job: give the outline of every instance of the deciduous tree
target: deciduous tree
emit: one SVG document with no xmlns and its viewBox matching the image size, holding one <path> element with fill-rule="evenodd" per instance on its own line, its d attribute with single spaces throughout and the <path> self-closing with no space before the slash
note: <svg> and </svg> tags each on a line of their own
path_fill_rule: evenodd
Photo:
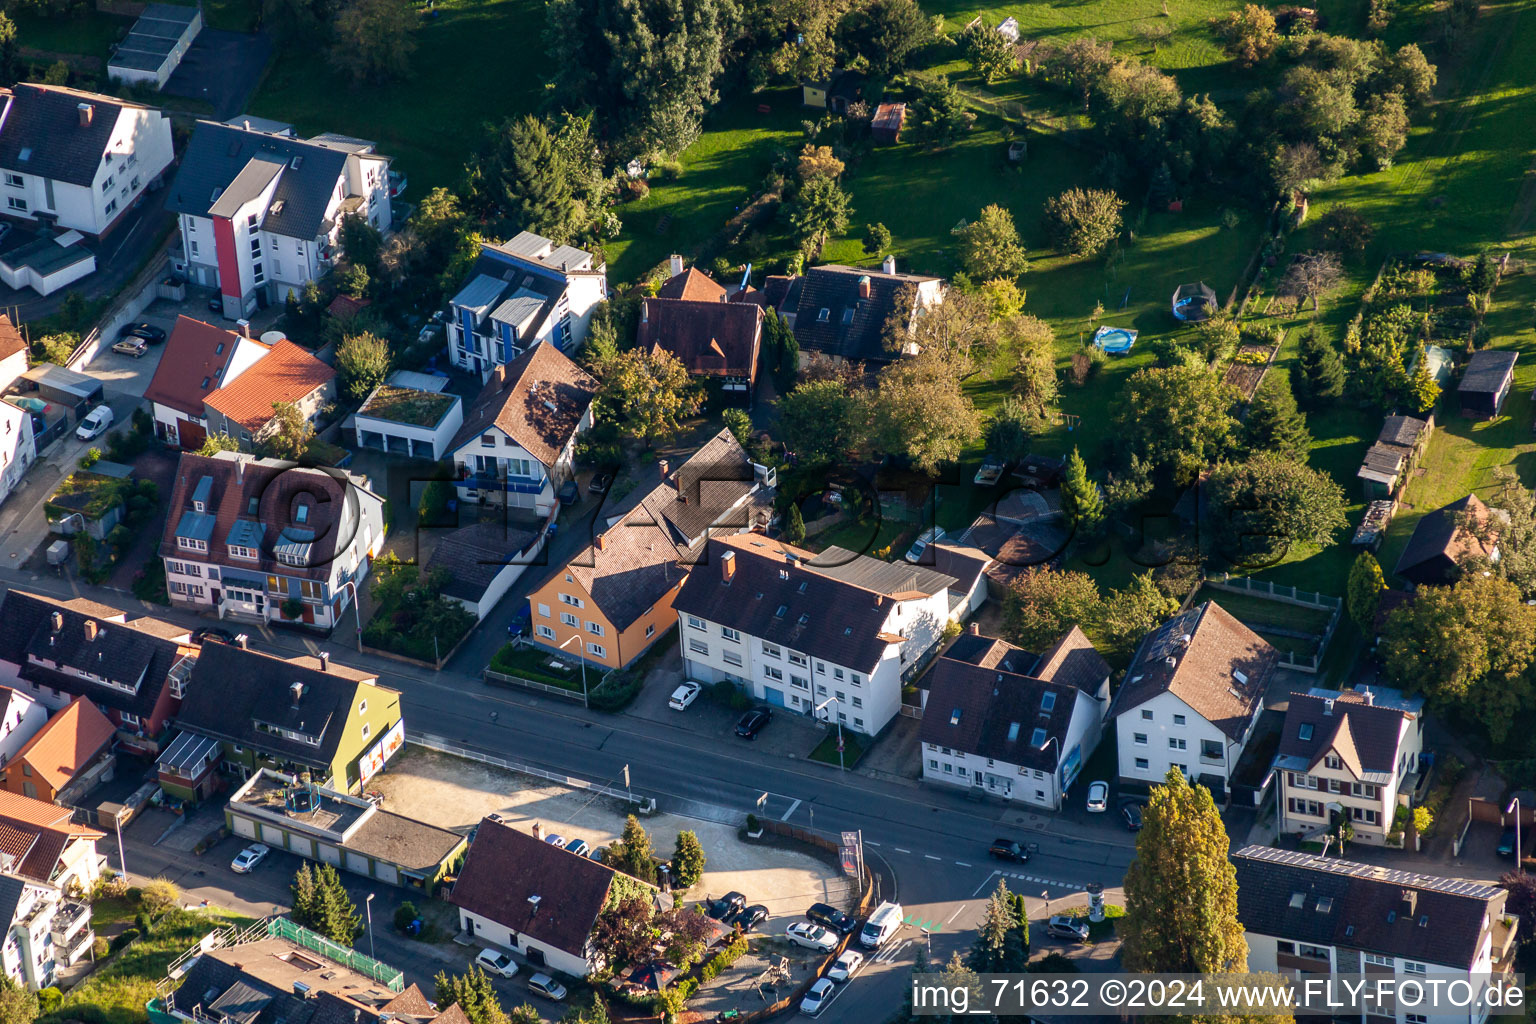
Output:
<svg viewBox="0 0 1536 1024">
<path fill-rule="evenodd" d="M 696 414 L 703 405 L 703 390 L 689 376 L 686 368 L 676 356 L 664 350 L 650 351 L 629 349 L 620 352 L 610 363 L 601 382 L 600 394 L 605 405 L 619 416 L 621 429 L 627 437 L 644 439 L 648 444 L 674 436 L 681 428 L 682 421 Z"/>
<path fill-rule="evenodd" d="M 1005 207 L 994 204 L 984 207 L 975 222 L 963 221 L 951 231 L 959 240 L 961 265 L 973 280 L 984 281 L 997 278 L 1015 279 L 1028 270 L 1028 260 L 1012 215 Z"/>
<path fill-rule="evenodd" d="M 1235 424 L 1231 412 L 1237 396 L 1234 390 L 1203 365 L 1184 364 L 1170 367 L 1144 368 L 1131 375 L 1115 416 L 1118 436 L 1128 453 L 1142 459 L 1150 468 L 1170 471 L 1176 483 L 1186 484 L 1194 480 L 1198 472 L 1225 454 L 1231 446 Z"/>
<path fill-rule="evenodd" d="M 797 163 L 797 173 L 801 182 L 808 182 L 818 177 L 825 177 L 835 180 L 841 176 L 845 167 L 844 162 L 835 156 L 831 147 L 824 145 L 819 146 L 807 144 L 801 151 Z"/>
<path fill-rule="evenodd" d="M 1129 583 L 1123 588 L 1112 591 L 1104 601 L 1101 632 L 1110 649 L 1114 652 L 1128 657 L 1146 634 L 1179 611 L 1179 601 L 1160 589 L 1149 571 L 1134 575 Z"/>
<path fill-rule="evenodd" d="M 1344 258 L 1354 259 L 1363 255 L 1374 237 L 1374 227 L 1358 209 L 1344 204 L 1335 204 L 1322 214 L 1315 229 L 1315 237 L 1319 248 L 1340 253 Z"/>
<path fill-rule="evenodd" d="M 1092 256 L 1101 253 L 1115 241 L 1122 229 L 1122 211 L 1126 204 L 1115 192 L 1104 190 L 1073 187 L 1046 201 L 1043 212 L 1044 227 L 1053 245 L 1076 256 Z"/>
<path fill-rule="evenodd" d="M 1014 44 L 983 19 L 973 23 L 961 34 L 960 41 L 965 56 L 972 68 L 989 84 L 999 81 L 1019 70 L 1019 63 Z"/>
<path fill-rule="evenodd" d="M 216 432 L 205 436 L 204 442 L 198 450 L 197 454 L 205 456 L 212 456 L 221 451 L 239 451 L 239 442 L 229 434 Z"/>
<path fill-rule="evenodd" d="M 1375 556 L 1369 551 L 1363 551 L 1352 564 L 1346 587 L 1346 607 L 1351 619 L 1368 639 L 1374 635 L 1374 623 L 1385 582 L 1383 571 Z"/>
<path fill-rule="evenodd" d="M 833 380 L 803 382 L 779 401 L 779 423 L 785 444 L 805 466 L 822 466 L 840 462 L 864 447 L 868 436 L 867 415 L 868 403 L 864 393 Z"/>
<path fill-rule="evenodd" d="M 1414 692 L 1425 692 L 1433 709 L 1443 712 L 1452 710 L 1481 724 L 1495 744 L 1504 741 L 1519 712 L 1530 705 L 1533 694 L 1531 668 L 1536 649 L 1536 609 L 1525 604 L 1519 588 L 1500 576 L 1471 574 L 1452 585 L 1419 587 L 1414 600 L 1392 611 L 1383 627 L 1380 655 L 1386 676 Z"/>
<path fill-rule="evenodd" d="M 267 457 L 298 461 L 307 451 L 310 443 L 315 436 L 315 427 L 294 402 L 277 402 L 273 404 L 273 416 L 269 425 L 259 437 L 259 446 Z"/>
<path fill-rule="evenodd" d="M 1281 293 L 1294 296 L 1300 300 L 1310 300 L 1314 311 L 1318 310 L 1320 298 L 1332 291 L 1342 282 L 1344 274 L 1338 253 L 1324 250 L 1300 254 L 1291 262 L 1279 286 Z"/>
<path fill-rule="evenodd" d="M 1274 15 L 1265 7 L 1250 3 L 1239 11 L 1231 12 L 1224 17 L 1211 19 L 1211 24 L 1218 37 L 1222 39 L 1227 54 L 1245 66 L 1250 66 L 1266 60 L 1275 52 L 1280 40 Z"/>
<path fill-rule="evenodd" d="M 1028 453 L 1031 438 L 1037 422 L 1018 400 L 1006 397 L 999 406 L 987 428 L 987 449 L 990 454 L 1006 462 L 1016 461 Z"/>
<path fill-rule="evenodd" d="M 1280 557 L 1292 543 L 1303 542 L 1325 546 L 1333 543 L 1337 533 L 1346 526 L 1344 491 L 1330 475 L 1278 453 L 1262 452 L 1243 462 L 1222 462 L 1207 478 L 1205 488 L 1218 543 L 1224 556 L 1239 566 L 1265 565 Z"/>
<path fill-rule="evenodd" d="M 1138 972 L 1222 973 L 1246 971 L 1248 950 L 1242 925 L 1238 919 L 1236 871 L 1229 858 L 1230 841 L 1208 788 L 1191 785 L 1177 768 L 1172 768 L 1161 786 L 1154 787 L 1143 815 L 1143 829 L 1137 834 L 1136 855 L 1125 877 L 1126 914 L 1118 926 L 1125 969 Z"/>
<path fill-rule="evenodd" d="M 879 255 L 889 250 L 892 243 L 892 235 L 888 228 L 882 223 L 877 222 L 866 225 L 865 233 L 862 242 L 864 252 L 869 255 Z"/>
<path fill-rule="evenodd" d="M 32 991 L 8 974 L 0 974 L 0 1024 L 34 1024 L 41 1016 L 38 993 Z"/>
<path fill-rule="evenodd" d="M 852 7 L 839 26 L 839 34 L 843 44 L 853 55 L 866 61 L 872 73 L 881 77 L 887 77 L 903 69 L 912 53 L 930 41 L 933 36 L 931 20 L 914 0 L 872 0 Z"/>
<path fill-rule="evenodd" d="M 652 921 L 654 911 L 650 900 L 638 893 L 620 897 L 602 910 L 594 923 L 591 938 L 594 949 L 611 965 L 618 967 L 645 961 L 651 957 L 654 940 Z"/>
<path fill-rule="evenodd" d="M 1097 585 L 1091 576 L 1079 571 L 1057 571 L 1038 565 L 1029 567 L 1014 576 L 1004 600 L 1003 617 L 1003 634 L 1009 641 L 1030 650 L 1043 650 L 1074 626 L 1090 626 L 1099 621 L 1103 611 L 1103 600 Z"/>
<path fill-rule="evenodd" d="M 933 473 L 943 464 L 956 460 L 965 446 L 980 436 L 981 421 L 969 397 L 965 393 L 953 364 L 939 354 L 923 353 L 913 358 L 900 360 L 882 371 L 875 393 L 873 413 L 875 443 L 880 450 L 904 457 L 916 470 Z"/>
<path fill-rule="evenodd" d="M 389 370 L 390 352 L 387 340 L 370 332 L 347 336 L 337 348 L 335 357 L 339 383 L 343 393 L 350 400 L 360 402 L 375 388 L 383 383 Z"/>
<path fill-rule="evenodd" d="M 330 60 L 333 66 L 356 84 L 386 82 L 403 77 L 408 73 L 416 44 L 413 35 L 417 20 L 415 10 L 404 0 L 353 0 L 338 15 L 333 26 L 333 43 L 330 50 Z"/>
</svg>

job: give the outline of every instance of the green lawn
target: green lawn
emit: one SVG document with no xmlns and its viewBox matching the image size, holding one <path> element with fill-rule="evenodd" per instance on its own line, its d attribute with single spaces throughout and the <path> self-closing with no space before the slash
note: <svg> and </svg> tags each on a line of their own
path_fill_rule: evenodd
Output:
<svg viewBox="0 0 1536 1024">
<path fill-rule="evenodd" d="M 440 0 L 435 19 L 422 21 L 415 35 L 417 48 L 412 58 L 413 77 L 383 85 L 354 86 L 330 70 L 322 54 L 295 48 L 279 49 L 251 105 L 252 113 L 292 123 L 306 134 L 329 131 L 373 140 L 411 180 L 406 199 L 416 201 L 434 186 L 457 184 L 467 157 L 481 139 L 481 125 L 539 109 L 547 70 L 542 39 L 543 5 L 533 0 Z M 221 11 L 220 20 L 240 21 L 238 4 Z"/>
<path fill-rule="evenodd" d="M 1197 603 L 1212 599 L 1239 620 L 1255 628 L 1256 624 L 1283 629 L 1319 633 L 1324 630 L 1331 616 L 1331 611 L 1300 606 L 1254 594 L 1237 593 L 1205 585 L 1195 597 Z"/>
<path fill-rule="evenodd" d="M 17 43 L 22 46 L 98 58 L 104 61 L 110 56 L 109 47 L 125 36 L 135 19 L 99 12 L 89 7 L 82 7 L 72 16 L 46 17 L 30 11 L 12 11 L 11 16 L 17 27 Z"/>
<path fill-rule="evenodd" d="M 555 655 L 541 648 L 530 646 L 514 648 L 512 644 L 506 644 L 494 655 L 490 665 L 491 670 L 505 674 L 512 675 L 579 693 L 583 691 L 583 680 L 580 667 L 573 665 L 568 673 L 558 673 L 546 664 Z M 600 677 L 600 670 L 590 670 L 587 678 L 590 685 L 595 685 Z"/>
<path fill-rule="evenodd" d="M 809 759 L 833 765 L 839 765 L 838 736 L 836 729 L 832 729 L 827 734 L 808 755 Z M 844 749 L 841 756 L 843 767 L 852 768 L 864 754 L 864 747 L 857 733 L 848 728 L 842 732 L 842 737 Z"/>
</svg>

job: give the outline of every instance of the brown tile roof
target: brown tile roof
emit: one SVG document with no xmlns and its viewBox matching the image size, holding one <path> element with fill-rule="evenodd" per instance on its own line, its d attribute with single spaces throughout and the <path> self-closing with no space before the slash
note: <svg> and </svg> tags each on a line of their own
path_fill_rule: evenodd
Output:
<svg viewBox="0 0 1536 1024">
<path fill-rule="evenodd" d="M 954 589 L 968 592 L 992 562 L 992 557 L 976 547 L 941 542 L 928 545 L 927 550 L 933 553 L 933 567 L 936 571 L 955 578 L 957 585 Z"/>
<path fill-rule="evenodd" d="M 161 358 L 144 396 L 148 400 L 197 417 L 205 416 L 204 400 L 218 389 L 228 362 L 242 338 L 236 333 L 181 314 L 165 343 Z"/>
<path fill-rule="evenodd" d="M 35 837 L 17 871 L 27 877 L 46 882 L 52 879 L 59 859 L 69 842 L 75 839 L 102 839 L 106 833 L 72 822 L 73 810 L 0 789 L 0 828 L 8 838 L 5 843 L 14 844 L 17 833 Z"/>
<path fill-rule="evenodd" d="M 801 287 L 796 307 L 794 333 L 802 351 L 813 351 L 848 360 L 883 363 L 895 360 L 900 354 L 887 348 L 884 341 L 885 323 L 895 308 L 898 295 L 905 284 L 936 280 L 930 277 L 902 273 L 886 274 L 879 268 L 860 268 L 838 265 L 812 267 L 801 279 Z M 869 297 L 860 299 L 860 281 L 869 279 Z M 828 311 L 826 320 L 821 319 L 821 309 Z M 903 315 L 910 315 L 916 310 L 903 310 Z"/>
<path fill-rule="evenodd" d="M 676 356 L 693 376 L 744 377 L 755 380 L 761 340 L 762 309 L 756 304 L 656 298 L 645 300 L 638 332 L 638 344 L 644 349 L 667 351 Z"/>
<path fill-rule="evenodd" d="M 82 697 L 76 697 L 66 707 L 54 714 L 14 757 L 12 762 L 24 760 L 54 791 L 64 788 L 78 772 L 89 766 L 112 740 L 116 730 L 110 720 L 91 702 Z"/>
<path fill-rule="evenodd" d="M 1075 625 L 1040 657 L 1039 663 L 1032 669 L 1032 674 L 1042 679 L 1062 683 L 1094 695 L 1110 675 L 1110 666 L 1099 654 L 1080 628 Z"/>
<path fill-rule="evenodd" d="M 206 404 L 254 434 L 272 419 L 274 403 L 299 401 L 335 378 L 336 370 L 290 340 L 282 339 L 264 357 L 229 384 L 207 396 Z"/>
<path fill-rule="evenodd" d="M 498 366 L 467 411 L 465 421 L 449 447 L 454 451 L 496 425 L 546 467 L 552 466 L 577 429 L 597 390 L 598 382 L 550 343 L 539 342 L 511 363 Z"/>
<path fill-rule="evenodd" d="M 1237 739 L 1243 735 L 1261 703 L 1268 682 L 1279 660 L 1274 648 L 1212 600 L 1181 613 L 1148 635 L 1142 642 L 1115 699 L 1111 716 L 1126 713 L 1165 691 L 1173 694 L 1229 737 Z"/>
<path fill-rule="evenodd" d="M 689 267 L 683 272 L 668 279 L 657 291 L 657 296 L 666 299 L 689 300 L 718 303 L 723 303 L 726 298 L 726 289 L 695 267 Z"/>
<path fill-rule="evenodd" d="M 1494 886 L 1251 845 L 1232 854 L 1238 885 L 1238 916 L 1246 931 L 1311 944 L 1342 947 L 1377 954 L 1468 969 L 1475 963 L 1489 927 L 1503 915 L 1507 892 Z"/>
<path fill-rule="evenodd" d="M 486 819 L 482 820 L 448 901 L 455 905 L 585 960 L 586 945 L 595 921 L 607 899 L 615 872 L 610 867 L 558 848 L 504 823 Z M 537 905 L 528 901 L 537 895 Z"/>
<path fill-rule="evenodd" d="M 327 312 L 331 315 L 340 319 L 346 320 L 350 319 L 362 310 L 372 305 L 372 300 L 368 298 L 355 298 L 342 294 L 337 294 L 327 308 Z"/>
<path fill-rule="evenodd" d="M 1395 574 L 1418 584 L 1437 584 L 1452 582 L 1458 574 L 1458 565 L 1468 557 L 1487 554 L 1481 541 L 1457 527 L 1457 519 L 1462 511 L 1470 511 L 1481 521 L 1486 522 L 1489 510 L 1475 494 L 1469 493 L 1465 497 L 1426 514 L 1419 520 L 1394 569 Z"/>
<path fill-rule="evenodd" d="M 216 563 L 253 577 L 275 572 L 287 576 L 326 580 L 339 543 L 343 551 L 355 538 L 350 532 L 343 535 L 339 524 L 346 505 L 357 495 L 375 498 L 358 478 L 340 472 L 294 467 L 280 460 L 256 459 L 239 453 L 223 452 L 214 457 L 183 453 L 180 457 L 159 552 L 162 557 L 177 557 L 176 530 L 183 516 L 191 511 L 193 494 L 203 476 L 213 478 L 208 508 L 214 519 L 206 553 L 199 553 L 198 560 Z M 302 533 L 314 535 L 308 566 L 296 566 L 277 562 L 273 547 L 285 539 L 298 537 Z M 260 557 L 256 562 L 229 557 L 226 541 L 237 523 L 249 524 L 241 529 L 256 532 Z M 295 519 L 299 505 L 307 505 L 308 513 L 302 524 Z M 254 513 L 249 502 L 258 501 Z"/>
<path fill-rule="evenodd" d="M 643 511 L 637 510 L 624 520 L 597 535 L 593 543 L 573 558 L 566 568 L 618 631 L 625 630 L 684 580 L 688 570 L 680 561 L 681 552 L 664 529 Z"/>
<path fill-rule="evenodd" d="M 19 330 L 12 322 L 7 314 L 0 313 L 0 361 L 20 351 L 26 350 L 28 347 Z"/>
</svg>

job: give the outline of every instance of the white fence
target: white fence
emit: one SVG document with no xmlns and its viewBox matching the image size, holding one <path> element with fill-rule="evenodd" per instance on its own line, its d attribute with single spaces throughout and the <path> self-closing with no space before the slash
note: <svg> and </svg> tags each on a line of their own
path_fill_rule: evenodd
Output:
<svg viewBox="0 0 1536 1024">
<path fill-rule="evenodd" d="M 442 737 L 408 730 L 405 736 L 408 742 L 437 752 L 470 760 L 522 774 L 530 775 L 570 787 L 584 790 L 636 805 L 643 814 L 655 809 L 654 799 L 638 796 L 629 791 L 550 771 L 460 746 Z"/>
</svg>

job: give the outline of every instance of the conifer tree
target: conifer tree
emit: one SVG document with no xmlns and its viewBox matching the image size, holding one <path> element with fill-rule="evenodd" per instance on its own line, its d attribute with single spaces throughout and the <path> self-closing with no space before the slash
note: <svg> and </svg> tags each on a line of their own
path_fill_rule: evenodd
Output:
<svg viewBox="0 0 1536 1024">
<path fill-rule="evenodd" d="M 1102 496 L 1097 485 L 1089 478 L 1085 463 L 1075 447 L 1066 464 L 1061 489 L 1062 510 L 1069 524 L 1085 535 L 1093 535 L 1103 523 L 1105 513 Z"/>
<path fill-rule="evenodd" d="M 1299 411 L 1287 377 L 1278 373 L 1268 373 L 1265 377 L 1250 405 L 1244 428 L 1247 445 L 1253 451 L 1272 451 L 1305 463 L 1311 444 L 1311 436 L 1307 429 L 1305 418 Z"/>
</svg>

